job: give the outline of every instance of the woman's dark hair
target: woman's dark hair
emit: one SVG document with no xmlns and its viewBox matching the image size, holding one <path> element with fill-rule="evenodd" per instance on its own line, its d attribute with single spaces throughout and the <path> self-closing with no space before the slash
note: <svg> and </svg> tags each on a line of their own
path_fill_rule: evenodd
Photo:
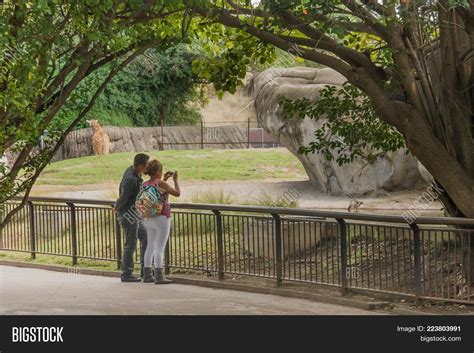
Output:
<svg viewBox="0 0 474 353">
<path fill-rule="evenodd" d="M 138 153 L 140 154 L 135 155 L 134 160 L 134 166 L 136 167 L 141 166 L 145 166 L 147 163 L 150 157 L 147 155 L 142 153 Z"/>
<path fill-rule="evenodd" d="M 152 160 L 148 165 L 145 171 L 145 174 L 149 176 L 153 176 L 157 174 L 158 172 L 162 172 L 163 168 L 163 165 L 159 161 L 155 159 L 156 160 Z"/>
</svg>

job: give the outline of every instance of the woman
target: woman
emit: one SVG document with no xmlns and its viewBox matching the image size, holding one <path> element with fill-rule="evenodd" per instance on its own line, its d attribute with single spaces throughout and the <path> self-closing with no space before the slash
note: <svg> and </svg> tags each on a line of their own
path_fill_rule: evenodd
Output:
<svg viewBox="0 0 474 353">
<path fill-rule="evenodd" d="M 157 160 L 152 160 L 149 164 L 145 172 L 150 178 L 149 180 L 144 182 L 143 187 L 149 186 L 156 187 L 158 192 L 160 192 L 163 198 L 163 206 L 161 214 L 145 219 L 144 223 L 147 231 L 147 246 L 144 257 L 144 272 L 143 283 L 166 284 L 173 282 L 169 279 L 165 278 L 163 274 L 163 261 L 164 253 L 170 230 L 171 216 L 171 209 L 167 196 L 172 195 L 178 197 L 180 196 L 180 189 L 178 181 L 178 172 L 166 172 L 162 181 L 162 177 L 163 165 Z M 170 186 L 166 181 L 172 176 L 174 183 L 174 187 Z M 154 273 L 155 277 L 152 276 L 152 263 L 153 259 L 155 267 Z"/>
</svg>

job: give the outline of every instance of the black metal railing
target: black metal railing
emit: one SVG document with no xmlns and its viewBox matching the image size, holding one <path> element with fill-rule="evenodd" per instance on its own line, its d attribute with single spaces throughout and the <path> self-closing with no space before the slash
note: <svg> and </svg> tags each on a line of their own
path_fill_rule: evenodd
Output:
<svg viewBox="0 0 474 353">
<path fill-rule="evenodd" d="M 473 255 L 474 219 L 439 217 L 418 217 L 415 223 L 407 224 L 402 217 L 382 215 L 283 208 L 175 203 L 173 207 L 172 231 L 165 255 L 166 271 L 197 271 L 223 279 L 226 274 L 247 275 L 275 279 L 279 284 L 283 281 L 295 281 L 321 284 L 339 287 L 344 290 L 355 289 L 401 294 L 418 298 L 473 303 Z M 73 265 L 80 259 L 115 261 L 120 268 L 121 251 L 123 243 L 121 231 L 112 208 L 113 201 L 47 198 L 30 198 L 27 204 L 0 231 L 0 250 L 28 252 L 33 258 L 38 254 L 72 257 Z M 6 214 L 20 201 L 12 201 L 3 205 Z"/>
</svg>

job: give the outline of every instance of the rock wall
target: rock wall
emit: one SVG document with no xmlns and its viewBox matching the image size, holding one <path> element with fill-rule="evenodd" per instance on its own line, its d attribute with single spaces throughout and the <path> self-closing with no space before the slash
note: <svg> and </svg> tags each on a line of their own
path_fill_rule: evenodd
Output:
<svg viewBox="0 0 474 353">
<path fill-rule="evenodd" d="M 111 144 L 110 153 L 123 152 L 143 152 L 156 150 L 160 149 L 162 139 L 161 127 L 130 128 L 112 127 L 103 127 L 104 131 L 108 134 Z M 214 126 L 211 128 L 203 128 L 204 144 L 204 148 L 247 148 L 247 129 L 234 126 Z M 165 149 L 196 149 L 201 148 L 201 126 L 172 126 L 163 128 L 163 140 Z M 55 161 L 66 159 L 93 155 L 92 142 L 93 128 L 88 128 L 74 131 L 67 137 L 63 145 L 54 158 Z M 238 142 L 242 141 L 242 143 L 230 144 L 219 143 L 224 141 L 229 142 Z"/>
<path fill-rule="evenodd" d="M 336 195 L 344 194 L 349 195 L 376 194 L 381 191 L 400 190 L 421 186 L 425 183 L 419 171 L 417 159 L 410 155 L 406 155 L 405 150 L 400 150 L 380 156 L 372 163 L 360 159 L 340 167 L 335 161 L 328 161 L 320 154 L 301 155 L 297 152 L 300 146 L 307 146 L 314 138 L 314 132 L 326 121 L 323 117 L 317 121 L 307 118 L 296 121 L 283 120 L 278 102 L 280 97 L 294 99 L 303 97 L 313 100 L 318 99 L 320 91 L 328 84 L 340 86 L 347 80 L 334 70 L 327 68 L 319 69 L 305 68 L 275 69 L 271 68 L 254 77 L 248 86 L 248 93 L 254 97 L 254 104 L 259 124 L 272 136 L 291 151 L 302 163 L 313 185 L 323 192 Z"/>
</svg>

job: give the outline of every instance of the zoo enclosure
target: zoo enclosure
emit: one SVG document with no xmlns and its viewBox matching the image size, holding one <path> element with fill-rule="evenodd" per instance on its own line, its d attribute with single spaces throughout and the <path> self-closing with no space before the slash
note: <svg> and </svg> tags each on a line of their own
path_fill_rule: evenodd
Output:
<svg viewBox="0 0 474 353">
<path fill-rule="evenodd" d="M 431 217 L 419 217 L 414 224 L 407 224 L 402 217 L 393 216 L 283 208 L 175 203 L 173 207 L 172 231 L 165 255 L 166 271 L 197 271 L 223 279 L 226 274 L 254 276 L 275 279 L 279 285 L 284 281 L 308 282 L 342 288 L 404 295 L 416 298 L 450 301 L 473 304 L 472 282 L 474 219 Z M 30 198 L 28 202 L 0 232 L 0 250 L 30 253 L 33 259 L 38 254 L 72 257 L 72 264 L 77 264 L 79 259 L 114 261 L 119 269 L 123 243 L 121 230 L 112 208 L 113 201 L 59 199 L 55 198 Z M 17 205 L 18 200 L 3 204 L 7 212 Z"/>
<path fill-rule="evenodd" d="M 158 150 L 181 149 L 235 149 L 281 147 L 280 143 L 269 135 L 263 128 L 257 126 L 257 122 L 248 120 L 246 121 L 227 121 L 201 122 L 196 125 L 166 125 L 151 127 L 133 128 L 104 126 L 103 130 L 108 134 L 111 141 L 111 153 L 122 152 L 142 152 Z M 69 134 L 54 157 L 54 161 L 93 155 L 92 138 L 94 132 L 92 128 L 74 130 Z"/>
</svg>

